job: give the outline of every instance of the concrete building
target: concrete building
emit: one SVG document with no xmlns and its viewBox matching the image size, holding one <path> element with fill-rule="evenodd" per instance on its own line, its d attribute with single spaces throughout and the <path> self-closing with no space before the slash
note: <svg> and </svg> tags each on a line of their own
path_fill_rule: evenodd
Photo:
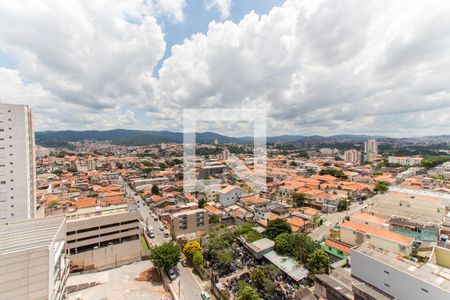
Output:
<svg viewBox="0 0 450 300">
<path fill-rule="evenodd" d="M 222 152 L 222 158 L 223 160 L 227 160 L 230 156 L 230 151 L 228 149 L 224 149 Z"/>
<path fill-rule="evenodd" d="M 239 199 L 244 193 L 245 192 L 242 188 L 235 186 L 230 185 L 224 188 L 217 193 L 220 204 L 226 207 L 236 204 Z"/>
<path fill-rule="evenodd" d="M 35 217 L 36 207 L 36 185 L 35 181 L 36 173 L 32 111 L 28 106 L 20 105 L 0 104 L 0 224 L 4 224 L 8 222 L 31 219 Z"/>
<path fill-rule="evenodd" d="M 427 299 L 440 300 L 450 299 L 450 270 L 444 266 L 437 265 L 431 262 L 424 264 L 420 264 L 403 258 L 396 253 L 391 251 L 381 251 L 369 243 L 366 243 L 358 248 L 351 250 L 351 272 L 353 276 L 398 299 L 419 300 Z M 450 256 L 447 256 L 445 262 L 449 260 Z"/>
<path fill-rule="evenodd" d="M 398 164 L 406 166 L 415 166 L 420 165 L 423 159 L 424 158 L 418 157 L 403 157 L 389 156 L 388 159 L 388 163 L 393 164 Z"/>
<path fill-rule="evenodd" d="M 361 161 L 361 152 L 354 149 L 352 149 L 344 152 L 344 158 L 345 162 L 356 164 L 359 164 Z"/>
<path fill-rule="evenodd" d="M 65 288 L 69 270 L 69 262 L 65 253 L 65 218 L 59 216 L 41 219 L 11 222 L 0 228 L 1 233 L 0 238 L 0 299 L 48 299 L 50 300 L 63 299 L 65 295 Z"/>
<path fill-rule="evenodd" d="M 209 212 L 205 209 L 195 209 L 193 210 L 183 211 L 175 213 L 170 216 L 171 230 L 172 234 L 176 237 L 187 234 L 191 234 L 199 232 L 207 232 L 209 225 Z"/>
<path fill-rule="evenodd" d="M 367 153 L 371 153 L 375 155 L 378 155 L 378 142 L 376 140 L 372 139 L 364 142 L 364 151 Z"/>
<path fill-rule="evenodd" d="M 347 221 L 341 224 L 341 241 L 353 246 L 359 245 L 367 241 L 369 241 L 379 249 L 388 250 L 408 255 L 411 253 L 412 249 L 413 238 L 393 232 L 364 224 L 357 223 L 352 221 Z"/>
<path fill-rule="evenodd" d="M 141 256 L 140 236 L 141 228 L 139 219 L 141 214 L 137 211 L 130 211 L 128 204 L 122 204 L 104 207 L 96 206 L 92 207 L 80 208 L 73 212 L 67 214 L 67 251 L 74 269 L 105 269 L 140 260 Z"/>
<path fill-rule="evenodd" d="M 40 146 L 36 146 L 35 151 L 36 158 L 41 158 L 50 156 L 51 152 L 51 150 L 47 148 Z"/>
</svg>

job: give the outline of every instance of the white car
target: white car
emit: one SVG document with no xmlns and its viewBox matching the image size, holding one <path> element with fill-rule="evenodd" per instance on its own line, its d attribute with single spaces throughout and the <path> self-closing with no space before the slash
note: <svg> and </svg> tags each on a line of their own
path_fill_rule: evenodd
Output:
<svg viewBox="0 0 450 300">
<path fill-rule="evenodd" d="M 204 300 L 211 300 L 211 296 L 205 291 L 204 290 L 201 294 L 201 298 Z"/>
<path fill-rule="evenodd" d="M 177 279 L 176 278 L 176 274 L 173 268 L 171 270 L 170 268 L 167 272 L 167 274 L 171 280 Z"/>
</svg>

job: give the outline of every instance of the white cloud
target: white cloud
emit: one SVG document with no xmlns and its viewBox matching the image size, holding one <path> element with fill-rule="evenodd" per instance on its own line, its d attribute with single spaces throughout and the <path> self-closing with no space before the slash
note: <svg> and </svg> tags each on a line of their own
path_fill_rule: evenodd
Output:
<svg viewBox="0 0 450 300">
<path fill-rule="evenodd" d="M 183 11 L 187 4 L 185 0 L 150 0 L 149 5 L 154 14 L 167 16 L 168 17 L 175 22 L 184 22 L 184 13 Z"/>
<path fill-rule="evenodd" d="M 165 44 L 162 31 L 153 16 L 143 14 L 144 8 L 140 1 L 78 1 L 69 0 L 65 1 L 5 1 L 0 4 L 0 50 L 18 61 L 20 74 L 25 79 L 39 82 L 47 90 L 64 100 L 94 108 L 106 108 L 139 96 L 144 86 L 148 84 L 148 74 L 164 54 Z M 126 18 L 133 18 L 136 22 L 128 22 Z"/>
<path fill-rule="evenodd" d="M 221 19 L 227 19 L 230 15 L 232 4 L 232 0 L 205 0 L 205 6 L 207 10 L 217 9 L 220 13 Z"/>
<path fill-rule="evenodd" d="M 157 79 L 149 75 L 165 51 L 164 34 L 154 16 L 163 15 L 176 22 L 183 22 L 185 1 L 123 1 L 111 3 L 107 1 L 5 1 L 0 3 L 0 50 L 19 62 L 18 71 L 0 69 L 0 94 L 3 101 L 29 103 L 35 108 L 40 129 L 146 127 L 157 129 L 181 130 L 181 109 L 200 107 L 268 107 L 270 119 L 268 126 L 270 134 L 310 134 L 369 133 L 397 135 L 414 135 L 444 133 L 450 130 L 450 9 L 446 1 L 395 1 L 381 0 L 365 1 L 343 0 L 338 2 L 289 0 L 281 7 L 274 7 L 267 16 L 250 13 L 237 24 L 230 21 L 210 23 L 207 34 L 197 34 L 172 48 L 172 55 L 164 62 Z M 206 7 L 220 9 L 224 18 L 229 16 L 232 1 L 208 1 Z M 230 134 L 242 135 L 243 126 L 229 126 Z"/>
<path fill-rule="evenodd" d="M 409 128 L 408 124 L 403 122 L 422 112 L 431 117 L 437 111 L 447 115 L 450 105 L 450 89 L 447 83 L 450 76 L 450 8 L 445 1 L 432 1 L 426 4 L 420 1 L 338 1 L 288 1 L 280 8 L 275 8 L 267 15 L 248 14 L 239 24 L 228 22 L 210 24 L 207 34 L 198 34 L 172 49 L 172 56 L 165 61 L 161 70 L 158 85 L 158 95 L 166 100 L 165 105 L 175 108 L 192 107 L 230 107 L 249 106 L 268 107 L 272 122 L 270 130 L 277 133 L 328 134 L 339 132 L 360 132 L 373 131 L 405 134 L 401 128 Z M 430 119 L 436 125 L 435 132 L 446 132 L 450 127 L 449 122 L 439 124 Z M 427 134 L 432 131 L 428 122 L 419 122 Z"/>
</svg>

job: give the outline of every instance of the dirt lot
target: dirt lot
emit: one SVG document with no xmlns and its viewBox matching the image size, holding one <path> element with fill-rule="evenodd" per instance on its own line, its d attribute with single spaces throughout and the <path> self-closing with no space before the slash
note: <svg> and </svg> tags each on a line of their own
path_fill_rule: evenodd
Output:
<svg viewBox="0 0 450 300">
<path fill-rule="evenodd" d="M 157 273 L 152 271 L 150 261 L 143 261 L 105 271 L 94 273 L 71 276 L 68 278 L 67 287 L 85 283 L 96 282 L 101 284 L 89 288 L 68 294 L 68 300 L 77 300 L 124 299 L 130 300 L 133 299 L 168 299 L 168 295 L 165 292 Z"/>
</svg>

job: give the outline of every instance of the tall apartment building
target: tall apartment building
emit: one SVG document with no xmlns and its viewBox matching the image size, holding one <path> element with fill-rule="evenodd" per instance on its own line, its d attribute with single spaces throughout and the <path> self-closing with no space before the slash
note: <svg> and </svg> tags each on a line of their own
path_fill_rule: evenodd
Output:
<svg viewBox="0 0 450 300">
<path fill-rule="evenodd" d="M 344 159 L 345 161 L 350 163 L 359 164 L 361 161 L 361 152 L 354 149 L 352 149 L 344 152 Z"/>
<path fill-rule="evenodd" d="M 25 105 L 0 104 L 0 224 L 4 224 L 8 222 L 34 218 L 36 210 L 36 187 L 35 178 L 36 172 L 34 146 L 34 136 L 32 114 L 31 109 Z"/>
<path fill-rule="evenodd" d="M 66 256 L 65 251 L 65 220 L 64 216 L 12 222 L 2 226 L 0 230 L 0 299 L 40 299 L 57 300 L 65 298 L 65 293 L 66 283 L 69 272 L 69 261 Z"/>
<path fill-rule="evenodd" d="M 364 142 L 364 149 L 366 153 L 371 153 L 375 155 L 378 155 L 378 142 L 376 140 L 372 139 Z"/>
</svg>

